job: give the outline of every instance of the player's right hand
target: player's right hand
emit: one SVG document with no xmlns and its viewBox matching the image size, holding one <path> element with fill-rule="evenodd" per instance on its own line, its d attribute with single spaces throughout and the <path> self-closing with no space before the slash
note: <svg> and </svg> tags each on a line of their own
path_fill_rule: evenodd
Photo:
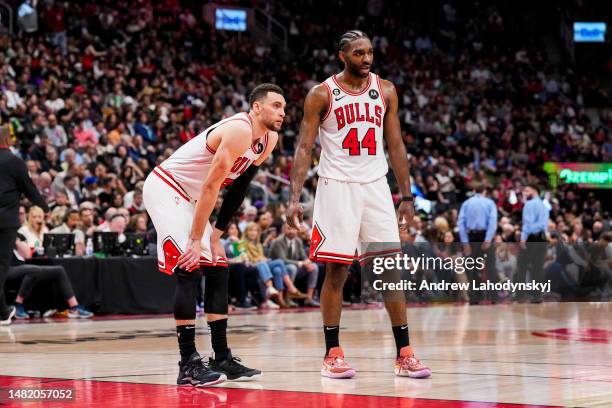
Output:
<svg viewBox="0 0 612 408">
<path fill-rule="evenodd" d="M 303 209 L 302 205 L 298 202 L 291 202 L 287 210 L 287 224 L 291 227 L 299 229 L 301 224 L 303 221 Z"/>
<path fill-rule="evenodd" d="M 213 227 L 213 231 L 210 239 L 211 261 L 213 266 L 216 266 L 217 262 L 219 258 L 227 259 L 224 247 L 220 240 L 222 235 L 225 232 Z"/>
<path fill-rule="evenodd" d="M 186 250 L 181 254 L 179 258 L 176 266 L 185 270 L 189 271 L 193 269 L 198 266 L 201 254 L 201 245 L 200 240 L 190 239 L 188 242 Z"/>
</svg>

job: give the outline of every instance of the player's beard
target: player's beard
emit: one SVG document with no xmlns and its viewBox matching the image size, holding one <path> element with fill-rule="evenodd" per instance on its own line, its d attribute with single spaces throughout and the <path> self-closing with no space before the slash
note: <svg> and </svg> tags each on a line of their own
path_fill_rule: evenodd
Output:
<svg viewBox="0 0 612 408">
<path fill-rule="evenodd" d="M 364 74 L 364 73 L 360 71 L 360 65 L 354 64 L 348 59 L 345 60 L 346 70 L 352 75 L 361 78 L 366 78 L 369 74 L 369 69 L 368 72 Z"/>
<path fill-rule="evenodd" d="M 281 129 L 282 125 L 282 121 L 278 126 L 276 123 L 277 122 L 269 119 L 268 119 L 264 121 L 264 124 L 269 131 L 272 131 L 277 132 Z"/>
</svg>

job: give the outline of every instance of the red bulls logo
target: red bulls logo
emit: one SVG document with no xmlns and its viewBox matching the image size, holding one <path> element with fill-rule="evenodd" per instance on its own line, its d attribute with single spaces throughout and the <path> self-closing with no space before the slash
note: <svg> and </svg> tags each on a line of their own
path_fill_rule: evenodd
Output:
<svg viewBox="0 0 612 408">
<path fill-rule="evenodd" d="M 379 127 L 382 125 L 382 107 L 378 105 L 373 105 L 369 103 L 352 103 L 337 108 L 333 111 L 337 120 L 338 130 L 340 130 L 347 125 L 357 122 L 366 122 L 371 123 Z"/>
</svg>

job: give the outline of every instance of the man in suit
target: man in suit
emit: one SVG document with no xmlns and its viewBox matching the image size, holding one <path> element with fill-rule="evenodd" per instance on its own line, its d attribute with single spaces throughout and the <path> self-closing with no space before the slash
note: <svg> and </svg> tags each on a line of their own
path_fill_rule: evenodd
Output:
<svg viewBox="0 0 612 408">
<path fill-rule="evenodd" d="M 78 179 L 75 175 L 67 174 L 63 180 L 63 187 L 62 191 L 66 193 L 71 208 L 77 209 L 79 205 L 82 200 L 82 197 L 78 187 Z"/>
<path fill-rule="evenodd" d="M 292 280 L 306 276 L 307 280 L 307 291 L 304 305 L 309 306 L 316 307 L 320 306 L 318 301 L 314 300 L 314 293 L 317 286 L 319 271 L 318 265 L 309 260 L 304 249 L 304 245 L 301 239 L 297 237 L 297 229 L 285 224 L 283 228 L 283 234 L 272 241 L 269 255 L 271 259 L 282 259 L 285 263 Z"/>
<path fill-rule="evenodd" d="M 19 226 L 19 206 L 22 192 L 34 204 L 42 208 L 45 212 L 49 211 L 48 206 L 36 188 L 28 174 L 27 168 L 23 160 L 13 154 L 10 149 L 12 141 L 9 126 L 1 126 L 0 131 L 0 178 L 0 325 L 6 325 L 10 324 L 15 313 L 15 306 L 7 307 L 4 291 L 4 284 L 11 261 Z"/>
</svg>

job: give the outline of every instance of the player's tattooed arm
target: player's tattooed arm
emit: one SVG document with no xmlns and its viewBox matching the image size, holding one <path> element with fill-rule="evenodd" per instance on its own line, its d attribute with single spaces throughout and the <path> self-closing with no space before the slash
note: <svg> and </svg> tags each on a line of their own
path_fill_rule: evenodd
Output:
<svg viewBox="0 0 612 408">
<path fill-rule="evenodd" d="M 298 227 L 302 220 L 303 210 L 299 202 L 304 182 L 312 162 L 312 151 L 317 135 L 322 116 L 327 108 L 329 101 L 329 95 L 324 85 L 317 85 L 310 90 L 306 97 L 304 104 L 304 113 L 300 128 L 298 140 L 298 145 L 296 149 L 291 175 L 290 197 L 287 220 L 289 225 Z"/>
<path fill-rule="evenodd" d="M 400 124 L 398 114 L 398 97 L 394 85 L 389 81 L 385 80 L 381 80 L 382 92 L 386 102 L 387 108 L 384 120 L 384 136 L 386 140 L 391 166 L 398 182 L 399 188 L 403 197 L 411 197 L 410 172 L 406 149 L 402 137 Z M 401 201 L 398 211 L 398 216 L 400 228 L 406 228 L 412 223 L 414 214 L 414 207 L 412 202 Z"/>
<path fill-rule="evenodd" d="M 386 80 L 381 80 L 382 89 L 384 98 L 387 105 L 387 109 L 384 120 L 384 134 L 387 144 L 390 161 L 402 195 L 407 196 L 411 194 L 410 183 L 409 166 L 406 149 L 401 134 L 401 128 L 398 116 L 398 97 L 394 85 L 390 82 Z"/>
</svg>

